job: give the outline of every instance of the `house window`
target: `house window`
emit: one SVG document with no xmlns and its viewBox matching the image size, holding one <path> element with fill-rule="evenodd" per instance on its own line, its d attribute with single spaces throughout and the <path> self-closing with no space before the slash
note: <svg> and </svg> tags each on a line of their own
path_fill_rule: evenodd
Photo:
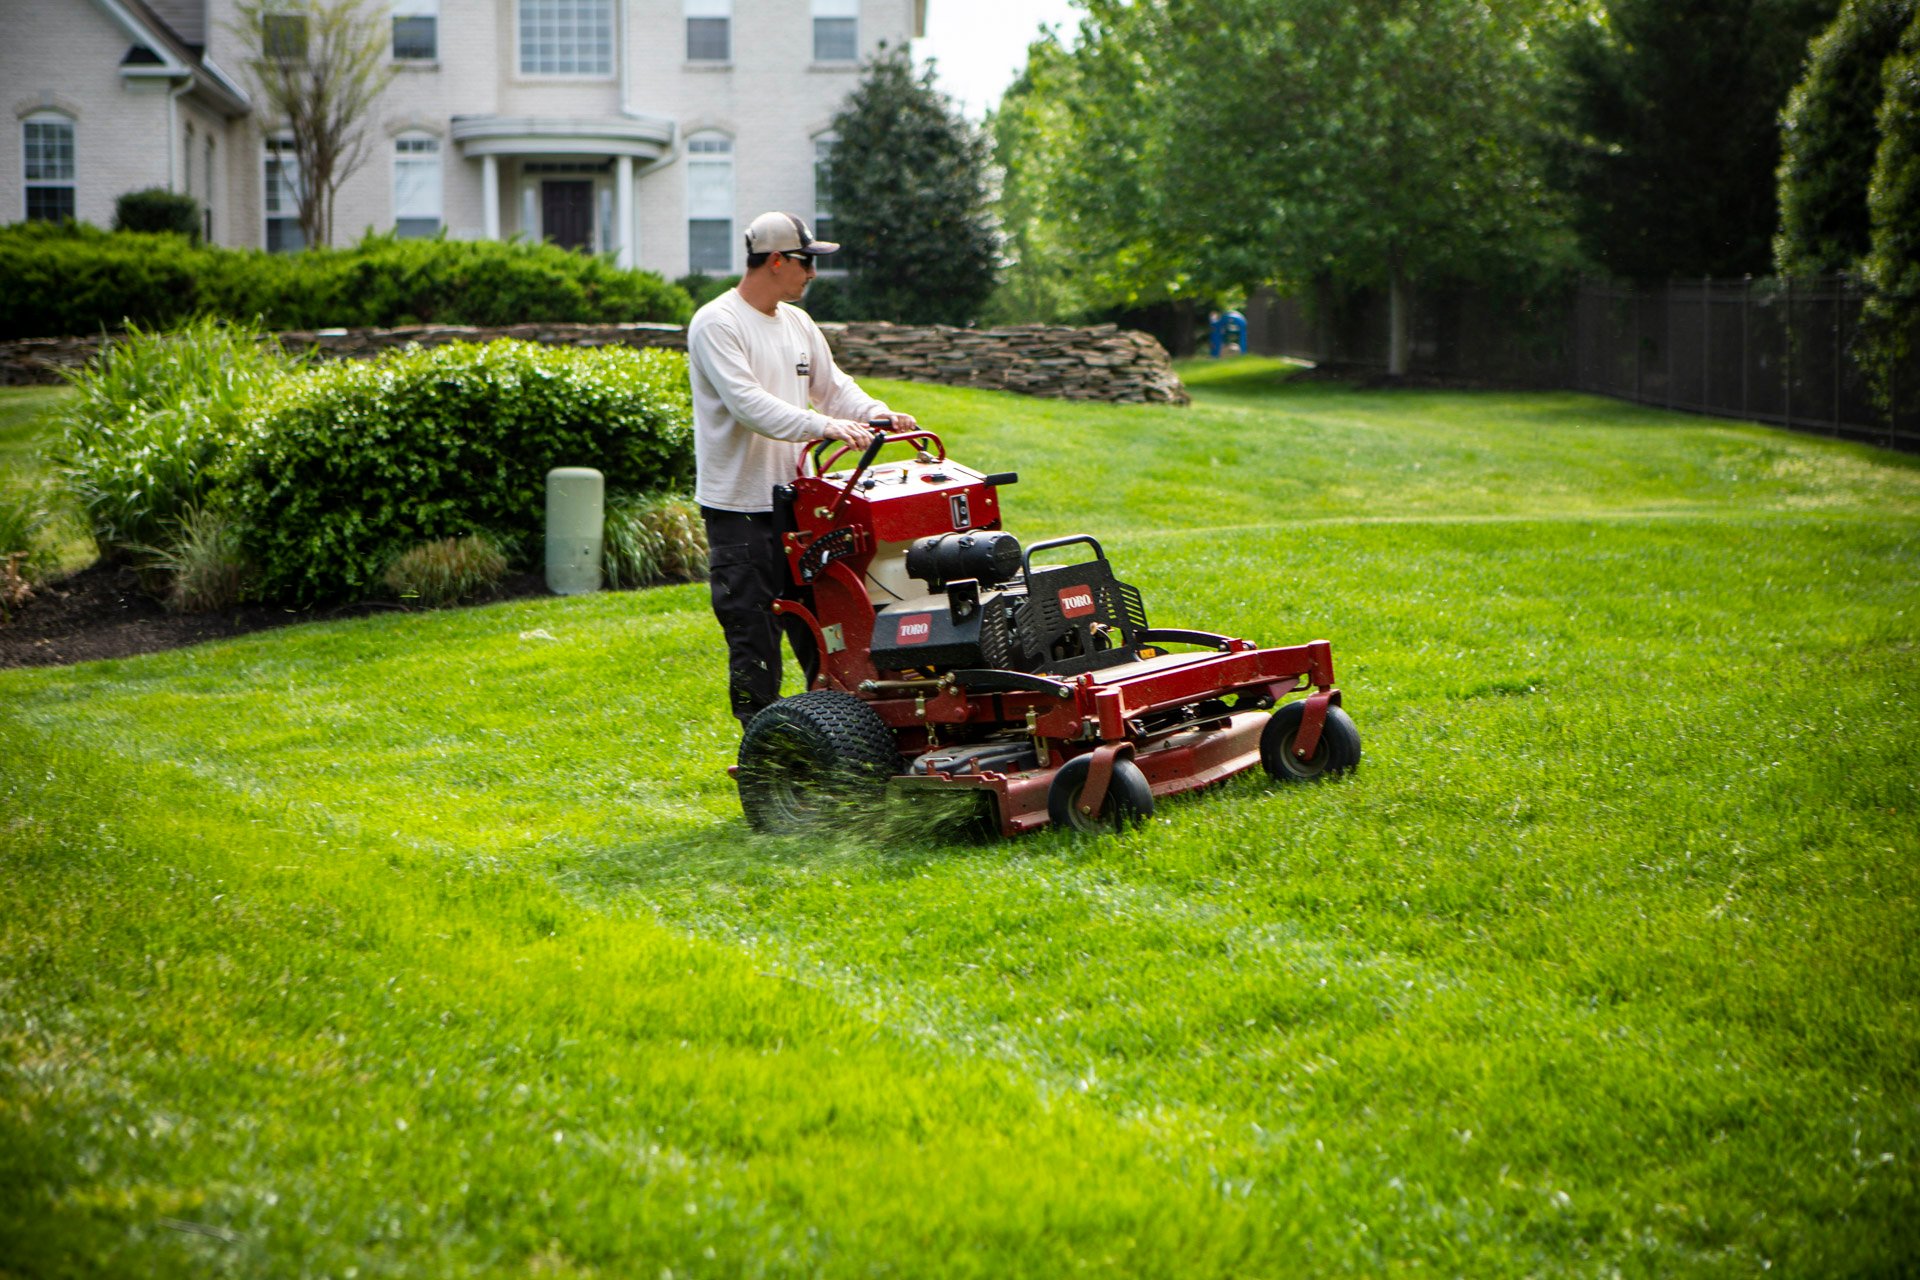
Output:
<svg viewBox="0 0 1920 1280">
<path fill-rule="evenodd" d="M 283 136 L 266 140 L 264 167 L 265 241 L 270 252 L 292 252 L 304 248 L 304 240 L 299 221 L 299 164 L 292 140 Z"/>
<path fill-rule="evenodd" d="M 853 62 L 858 58 L 858 22 L 859 0 L 812 0 L 813 30 L 813 57 L 816 62 Z"/>
<path fill-rule="evenodd" d="M 685 0 L 686 57 L 689 62 L 727 62 L 731 60 L 730 32 L 732 0 Z"/>
<path fill-rule="evenodd" d="M 196 132 L 193 124 L 189 121 L 185 126 L 185 134 L 183 150 L 183 162 L 182 189 L 183 193 L 191 196 L 193 192 L 193 166 Z"/>
<path fill-rule="evenodd" d="M 59 221 L 76 217 L 74 123 L 69 117 L 53 113 L 36 113 L 23 121 L 23 138 L 26 220 Z"/>
<path fill-rule="evenodd" d="M 734 181 L 731 139 L 719 134 L 697 134 L 687 140 L 689 255 L 690 271 L 721 275 L 731 274 L 734 262 Z"/>
<path fill-rule="evenodd" d="M 442 170 L 440 144 L 436 138 L 422 134 L 411 134 L 395 139 L 394 204 L 396 234 L 402 238 L 430 238 L 438 233 L 442 224 Z"/>
<path fill-rule="evenodd" d="M 308 41 L 308 16 L 288 0 L 270 0 L 267 9 L 260 14 L 261 51 L 266 58 L 287 61 L 304 61 L 307 55 Z"/>
<path fill-rule="evenodd" d="M 215 140 L 210 133 L 205 139 L 204 148 L 204 165 L 203 169 L 204 195 L 202 212 L 203 224 L 203 238 L 209 243 L 213 243 L 214 227 L 213 218 L 214 190 Z"/>
<path fill-rule="evenodd" d="M 392 56 L 395 61 L 435 61 L 437 57 L 437 36 L 438 0 L 392 0 L 391 8 L 392 26 Z"/>
<path fill-rule="evenodd" d="M 613 0 L 519 0 L 519 69 L 523 75 L 550 76 L 611 76 L 613 68 Z"/>
<path fill-rule="evenodd" d="M 836 240 L 832 213 L 831 162 L 838 138 L 829 134 L 814 138 L 813 201 L 813 231 L 817 239 L 831 242 Z M 845 247 L 841 251 L 821 260 L 822 269 L 846 270 L 850 265 Z"/>
</svg>

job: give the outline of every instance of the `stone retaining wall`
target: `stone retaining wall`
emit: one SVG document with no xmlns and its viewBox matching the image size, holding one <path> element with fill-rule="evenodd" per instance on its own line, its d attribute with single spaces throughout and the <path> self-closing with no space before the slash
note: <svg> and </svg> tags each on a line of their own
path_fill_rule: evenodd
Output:
<svg viewBox="0 0 1920 1280">
<path fill-rule="evenodd" d="M 873 323 L 821 325 L 841 367 L 853 375 L 1013 391 L 1035 396 L 1109 402 L 1186 404 L 1189 398 L 1164 349 L 1152 336 L 1107 325 L 1087 327 L 1029 325 L 980 330 Z M 278 335 L 289 347 L 313 349 L 332 358 L 364 358 L 414 342 L 426 346 L 507 338 L 588 347 L 619 345 L 685 349 L 685 331 L 681 326 L 650 324 L 603 325 L 530 324 L 498 328 L 423 326 L 384 330 L 291 331 Z M 57 384 L 60 369 L 81 367 L 96 354 L 101 338 L 33 339 L 0 343 L 0 385 Z"/>
</svg>

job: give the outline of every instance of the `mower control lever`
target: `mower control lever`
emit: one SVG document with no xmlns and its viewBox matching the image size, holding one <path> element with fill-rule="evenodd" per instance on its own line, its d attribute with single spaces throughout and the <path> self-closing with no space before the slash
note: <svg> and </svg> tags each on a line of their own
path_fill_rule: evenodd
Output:
<svg viewBox="0 0 1920 1280">
<path fill-rule="evenodd" d="M 837 520 L 841 510 L 853 492 L 856 483 L 889 441 L 884 428 L 892 426 L 892 418 L 877 419 L 871 424 L 875 429 L 870 442 L 845 485 L 828 516 L 829 523 Z"/>
</svg>

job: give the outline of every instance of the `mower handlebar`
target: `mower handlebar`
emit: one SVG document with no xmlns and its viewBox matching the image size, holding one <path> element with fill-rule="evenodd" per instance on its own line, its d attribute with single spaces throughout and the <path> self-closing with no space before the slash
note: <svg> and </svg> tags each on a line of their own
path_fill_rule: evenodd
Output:
<svg viewBox="0 0 1920 1280">
<path fill-rule="evenodd" d="M 1033 557 L 1037 552 L 1078 543 L 1086 543 L 1091 545 L 1096 559 L 1105 561 L 1104 552 L 1099 542 L 1090 535 L 1080 534 L 1035 542 L 1025 549 L 1022 563 L 1023 577 L 1031 574 Z"/>
<path fill-rule="evenodd" d="M 855 469 L 854 479 L 871 464 L 881 448 L 888 444 L 916 441 L 930 442 L 937 454 L 936 461 L 944 461 L 947 455 L 941 438 L 932 431 L 921 429 L 890 435 L 885 432 L 892 424 L 892 418 L 878 418 L 869 423 L 875 434 Z M 831 439 L 824 439 L 804 451 L 798 465 L 798 474 L 804 477 L 824 476 L 853 446 Z M 839 445 L 831 454 L 827 454 L 828 446 Z"/>
</svg>

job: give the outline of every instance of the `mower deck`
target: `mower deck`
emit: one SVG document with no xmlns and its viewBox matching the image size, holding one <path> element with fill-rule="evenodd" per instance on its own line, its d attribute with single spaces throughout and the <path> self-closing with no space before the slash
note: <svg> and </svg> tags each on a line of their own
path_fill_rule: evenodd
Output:
<svg viewBox="0 0 1920 1280">
<path fill-rule="evenodd" d="M 1207 787 L 1261 763 L 1260 737 L 1270 718 L 1266 710 L 1287 694 L 1314 686 L 1307 704 L 1311 723 L 1297 735 L 1294 748 L 1303 760 L 1314 756 L 1326 707 L 1340 702 L 1332 681 L 1330 646 L 1324 640 L 1289 648 L 1259 649 L 1244 641 L 1185 632 L 1182 639 L 1216 641 L 1223 651 L 1208 653 L 1157 653 L 1063 680 L 1056 692 L 1029 691 L 982 694 L 970 692 L 962 680 L 977 673 L 959 673 L 933 697 L 881 699 L 870 705 L 901 736 L 924 730 L 926 750 L 936 746 L 942 725 L 1025 723 L 1035 739 L 1035 767 L 1008 771 L 960 768 L 896 775 L 891 784 L 907 789 L 984 791 L 992 795 L 999 832 L 1010 837 L 1049 824 L 1048 793 L 1067 756 L 1048 747 L 1048 740 L 1097 743 L 1081 803 L 1099 814 L 1115 759 L 1128 758 L 1141 770 L 1155 799 Z M 1154 727 L 1144 718 L 1197 706 L 1192 718 Z M 964 764 L 968 747 L 953 747 L 954 758 Z"/>
</svg>

